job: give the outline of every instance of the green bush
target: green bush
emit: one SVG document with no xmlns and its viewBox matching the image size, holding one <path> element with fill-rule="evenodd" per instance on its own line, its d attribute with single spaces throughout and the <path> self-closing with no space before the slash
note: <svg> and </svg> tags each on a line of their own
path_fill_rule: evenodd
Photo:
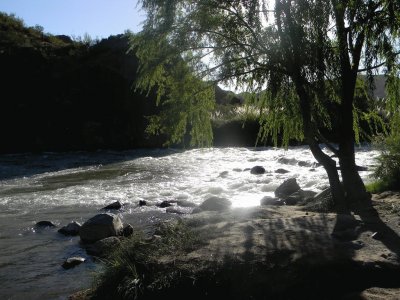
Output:
<svg viewBox="0 0 400 300">
<path fill-rule="evenodd" d="M 392 135 L 382 140 L 379 144 L 381 150 L 381 154 L 378 160 L 379 164 L 374 173 L 374 177 L 380 180 L 375 184 L 387 189 L 392 189 L 396 190 L 400 189 L 400 134 L 395 134 L 397 135 Z"/>
</svg>

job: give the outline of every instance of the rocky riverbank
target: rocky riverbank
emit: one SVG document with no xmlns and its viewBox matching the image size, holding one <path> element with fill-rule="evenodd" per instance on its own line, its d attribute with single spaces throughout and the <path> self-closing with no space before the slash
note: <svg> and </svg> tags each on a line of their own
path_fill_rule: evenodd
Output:
<svg viewBox="0 0 400 300">
<path fill-rule="evenodd" d="M 201 211 L 176 218 L 169 226 L 173 226 L 180 220 L 197 240 L 187 250 L 170 253 L 166 251 L 152 258 L 151 272 L 163 274 L 163 283 L 149 282 L 145 280 L 147 270 L 142 270 L 143 279 L 136 278 L 138 284 L 127 289 L 124 282 L 115 282 L 116 286 L 107 286 L 106 293 L 101 283 L 98 287 L 101 293 L 91 290 L 73 295 L 70 299 L 104 299 L 110 296 L 124 298 L 123 293 L 134 293 L 140 299 L 155 299 L 159 297 L 172 297 L 176 299 L 185 299 L 189 294 L 196 299 L 288 299 L 397 299 L 400 295 L 400 283 L 397 278 L 400 273 L 400 192 L 386 192 L 381 194 L 374 194 L 372 200 L 373 206 L 356 212 L 350 215 L 342 215 L 331 212 L 312 212 L 303 205 L 263 205 L 258 207 L 230 209 L 224 200 L 215 199 L 207 201 L 221 204 L 207 207 Z M 170 238 L 161 230 L 143 243 L 153 245 Z M 140 261 L 136 266 L 140 269 Z M 121 247 L 128 245 L 123 243 Z"/>
</svg>

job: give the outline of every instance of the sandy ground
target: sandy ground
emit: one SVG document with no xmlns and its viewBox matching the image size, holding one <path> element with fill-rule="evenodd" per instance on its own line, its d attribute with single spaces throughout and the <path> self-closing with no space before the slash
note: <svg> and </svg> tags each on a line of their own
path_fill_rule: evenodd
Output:
<svg viewBox="0 0 400 300">
<path fill-rule="evenodd" d="M 400 299 L 400 220 L 400 193 L 394 192 L 386 192 L 381 194 L 374 194 L 372 200 L 373 206 L 367 209 L 359 210 L 351 215 L 340 215 L 333 213 L 324 213 L 308 212 L 297 206 L 266 206 L 248 209 L 235 209 L 225 213 L 213 212 L 204 212 L 190 216 L 187 220 L 188 224 L 201 236 L 204 241 L 203 246 L 188 254 L 183 260 L 200 265 L 206 262 L 222 262 L 230 259 L 236 262 L 248 264 L 262 264 L 270 268 L 278 267 L 283 268 L 299 262 L 305 265 L 317 268 L 327 264 L 341 264 L 345 262 L 354 262 L 366 276 L 358 276 L 360 281 L 356 283 L 355 291 L 347 293 L 343 298 L 350 299 Z M 344 274 L 343 280 L 353 280 Z"/>
</svg>

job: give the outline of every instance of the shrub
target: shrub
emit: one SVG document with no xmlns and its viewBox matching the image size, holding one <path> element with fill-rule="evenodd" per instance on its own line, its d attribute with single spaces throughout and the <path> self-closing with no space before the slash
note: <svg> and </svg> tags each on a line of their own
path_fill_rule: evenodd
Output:
<svg viewBox="0 0 400 300">
<path fill-rule="evenodd" d="M 399 190 L 400 188 L 400 134 L 394 134 L 382 140 L 379 144 L 381 150 L 381 154 L 378 160 L 379 164 L 374 173 L 374 177 L 379 180 L 379 185 L 382 188 Z"/>
</svg>

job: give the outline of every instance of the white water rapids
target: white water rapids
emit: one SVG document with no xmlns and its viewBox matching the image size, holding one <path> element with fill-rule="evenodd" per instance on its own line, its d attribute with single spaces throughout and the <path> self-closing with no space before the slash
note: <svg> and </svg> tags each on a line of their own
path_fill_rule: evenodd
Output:
<svg viewBox="0 0 400 300">
<path fill-rule="evenodd" d="M 159 208 L 155 205 L 167 200 L 186 200 L 199 204 L 210 196 L 224 197 L 232 201 L 234 207 L 257 206 L 265 195 L 273 195 L 274 190 L 286 179 L 295 177 L 302 189 L 320 191 L 329 184 L 324 168 L 316 166 L 315 161 L 307 147 L 292 147 L 287 150 L 272 148 L 214 148 L 183 151 L 173 150 L 145 150 L 60 153 L 0 155 L 0 299 L 63 299 L 73 292 L 90 286 L 93 272 L 99 268 L 80 246 L 78 237 L 66 237 L 58 233 L 56 229 L 36 229 L 35 223 L 42 220 L 52 221 L 60 227 L 74 220 L 82 223 L 99 212 L 102 207 L 117 200 L 127 205 L 120 214 L 123 221 L 144 228 L 153 222 L 170 217 L 163 208 Z M 367 167 L 371 170 L 379 153 L 367 147 L 359 147 L 356 154 L 357 165 Z M 77 255 L 87 257 L 87 262 L 71 270 L 62 269 L 61 264 L 66 258 Z M 257 165 L 263 166 L 267 172 L 261 175 L 251 175 L 249 169 Z M 370 181 L 370 171 L 359 172 L 365 182 Z M 274 173 L 280 167 L 290 172 L 284 174 Z M 138 207 L 139 200 L 145 200 L 148 206 Z"/>
</svg>

